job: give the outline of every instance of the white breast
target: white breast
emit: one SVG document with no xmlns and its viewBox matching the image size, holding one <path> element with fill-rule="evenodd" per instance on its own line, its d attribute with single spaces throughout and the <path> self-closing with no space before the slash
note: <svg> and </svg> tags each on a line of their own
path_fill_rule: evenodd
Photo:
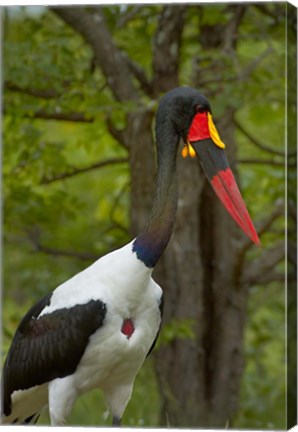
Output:
<svg viewBox="0 0 298 432">
<path fill-rule="evenodd" d="M 113 303 L 107 304 L 107 312 L 104 324 L 95 334 L 91 336 L 89 344 L 81 360 L 76 374 L 77 378 L 76 382 L 81 391 L 86 391 L 94 387 L 101 387 L 110 386 L 112 382 L 117 382 L 117 386 L 121 382 L 133 382 L 135 377 L 151 347 L 159 329 L 161 319 L 158 300 L 156 295 L 158 290 L 160 298 L 161 291 L 159 287 L 151 280 L 148 286 L 147 292 L 143 299 L 136 308 L 131 309 L 123 301 L 123 307 L 119 304 L 114 305 Z M 125 318 L 130 318 L 134 326 L 134 332 L 129 338 L 121 332 L 122 323 Z"/>
<path fill-rule="evenodd" d="M 107 382 L 126 380 L 133 381 L 154 341 L 159 328 L 161 319 L 159 307 L 162 291 L 160 287 L 151 278 L 152 269 L 147 268 L 136 256 L 132 251 L 132 242 L 122 248 L 103 257 L 86 269 L 58 287 L 53 294 L 50 305 L 43 310 L 41 315 L 53 312 L 54 310 L 88 302 L 92 299 L 104 302 L 107 310 L 103 325 L 90 337 L 88 345 L 76 371 L 74 376 L 75 384 L 81 393 L 95 387 L 104 387 Z M 134 332 L 129 339 L 121 331 L 123 320 L 130 318 L 134 325 Z"/>
</svg>

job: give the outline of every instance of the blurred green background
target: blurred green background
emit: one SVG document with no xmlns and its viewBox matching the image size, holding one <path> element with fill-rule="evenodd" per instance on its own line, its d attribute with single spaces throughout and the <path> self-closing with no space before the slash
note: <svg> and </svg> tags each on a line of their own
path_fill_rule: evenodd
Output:
<svg viewBox="0 0 298 432">
<path fill-rule="evenodd" d="M 3 158 L 3 280 L 2 303 L 3 339 L 2 356 L 4 360 L 18 322 L 33 302 L 100 256 L 130 240 L 129 225 L 130 174 L 127 151 L 109 132 L 106 121 L 109 116 L 120 130 L 125 124 L 124 114 L 135 109 L 134 102 L 122 103 L 115 100 L 103 74 L 94 61 L 92 50 L 85 41 L 50 10 L 40 7 L 10 7 L 2 10 L 4 75 Z M 220 41 L 220 28 L 229 22 L 234 9 L 223 4 L 188 5 L 180 53 L 179 78 L 181 85 L 198 82 L 212 99 L 215 115 L 220 117 L 227 103 L 236 109 L 238 155 L 237 166 L 241 176 L 241 186 L 245 201 L 254 219 L 260 219 L 282 203 L 285 192 L 285 33 L 285 3 L 249 4 L 237 34 L 237 56 L 222 52 Z M 231 424 L 235 428 L 280 429 L 285 428 L 286 390 L 286 319 L 284 277 L 284 260 L 280 257 L 271 276 L 250 288 L 247 323 L 244 337 L 245 355 L 245 368 L 241 384 L 239 409 Z M 152 46 L 162 7 L 158 5 L 116 5 L 104 8 L 104 14 L 117 46 L 132 58 L 150 78 L 152 62 Z M 160 396 L 155 374 L 153 357 L 148 359 L 137 378 L 134 392 L 123 419 L 124 425 L 157 427 L 159 423 Z M 68 424 L 87 425 L 109 425 L 111 421 L 99 390 L 78 399 Z M 282 216 L 275 220 L 262 237 L 263 247 L 269 248 L 284 240 L 285 222 Z M 175 323 L 163 327 L 160 344 L 177 336 Z M 208 33 L 208 26 L 217 26 L 218 32 L 213 32 L 213 48 L 204 46 L 204 31 Z M 155 110 L 158 101 L 143 94 L 141 98 L 143 104 Z M 178 337 L 191 337 L 187 328 Z M 46 413 L 39 423 L 47 424 L 48 418 Z M 295 157 L 289 156 L 289 165 L 294 165 Z"/>
</svg>

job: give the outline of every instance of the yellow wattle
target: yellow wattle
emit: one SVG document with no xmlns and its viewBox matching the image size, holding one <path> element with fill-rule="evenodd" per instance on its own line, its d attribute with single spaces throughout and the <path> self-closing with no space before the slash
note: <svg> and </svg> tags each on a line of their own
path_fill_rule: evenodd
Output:
<svg viewBox="0 0 298 432">
<path fill-rule="evenodd" d="M 184 159 L 185 158 L 188 156 L 192 157 L 193 159 L 196 155 L 196 154 L 194 149 L 188 141 L 187 143 L 183 148 L 181 153 Z"/>
</svg>

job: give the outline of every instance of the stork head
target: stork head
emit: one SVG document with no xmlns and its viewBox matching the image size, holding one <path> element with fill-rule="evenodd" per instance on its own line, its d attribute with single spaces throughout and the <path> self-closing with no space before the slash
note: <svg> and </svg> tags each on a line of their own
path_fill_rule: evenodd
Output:
<svg viewBox="0 0 298 432">
<path fill-rule="evenodd" d="M 178 136 L 182 138 L 185 144 L 182 154 L 185 158 L 188 154 L 192 157 L 198 156 L 201 165 L 205 174 L 218 197 L 232 217 L 249 238 L 256 244 L 260 243 L 259 239 L 236 183 L 234 176 L 230 168 L 224 151 L 225 145 L 222 141 L 213 122 L 210 104 L 206 98 L 197 90 L 187 87 L 179 87 L 169 92 L 161 99 L 157 113 L 157 126 L 156 133 L 161 135 L 161 130 L 166 131 L 172 130 Z"/>
</svg>

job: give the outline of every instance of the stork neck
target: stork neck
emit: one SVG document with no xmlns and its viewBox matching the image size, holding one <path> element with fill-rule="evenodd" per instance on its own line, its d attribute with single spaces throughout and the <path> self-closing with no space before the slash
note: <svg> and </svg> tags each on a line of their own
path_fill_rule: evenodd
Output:
<svg viewBox="0 0 298 432">
<path fill-rule="evenodd" d="M 133 244 L 133 249 L 136 253 L 138 258 L 149 268 L 153 268 L 161 256 L 169 241 L 173 230 L 176 213 L 177 203 L 176 165 L 176 156 L 179 138 L 174 134 L 168 134 L 162 139 L 157 135 L 158 165 L 157 186 L 154 202 L 150 218 L 146 228 L 136 239 Z"/>
</svg>

